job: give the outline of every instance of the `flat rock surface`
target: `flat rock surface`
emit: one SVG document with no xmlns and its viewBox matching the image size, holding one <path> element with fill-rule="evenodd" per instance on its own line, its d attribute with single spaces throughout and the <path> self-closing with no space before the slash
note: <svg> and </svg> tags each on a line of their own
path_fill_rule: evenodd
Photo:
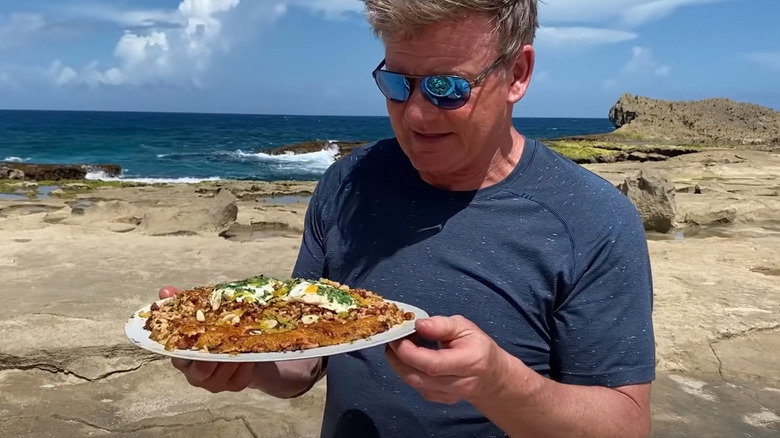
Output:
<svg viewBox="0 0 780 438">
<path fill-rule="evenodd" d="M 0 320 L 4 341 L 0 346 L 0 437 L 72 437 L 95 436 L 146 437 L 317 437 L 327 381 L 320 382 L 310 393 L 296 400 L 278 400 L 255 391 L 215 394 L 191 387 L 167 360 L 133 347 L 123 334 L 124 323 L 133 311 L 151 302 L 163 284 L 185 287 L 261 274 L 289 277 L 298 249 L 307 199 L 313 183 L 277 184 L 222 183 L 212 185 L 111 188 L 94 190 L 71 199 L 0 200 L 0 276 L 4 308 Z M 653 389 L 654 437 L 780 437 L 780 215 L 780 156 L 765 152 L 714 151 L 677 157 L 661 162 L 600 164 L 587 166 L 616 184 L 640 169 L 664 172 L 675 186 L 679 228 L 665 234 L 648 233 L 655 283 L 655 320 L 659 377 Z M 156 209 L 184 206 L 214 195 L 219 188 L 228 188 L 236 198 L 238 212 L 234 223 L 224 233 L 154 236 L 143 233 L 132 219 Z M 734 220 L 724 225 L 694 226 L 684 220 L 687 214 L 704 215 L 728 209 L 734 210 Z"/>
</svg>

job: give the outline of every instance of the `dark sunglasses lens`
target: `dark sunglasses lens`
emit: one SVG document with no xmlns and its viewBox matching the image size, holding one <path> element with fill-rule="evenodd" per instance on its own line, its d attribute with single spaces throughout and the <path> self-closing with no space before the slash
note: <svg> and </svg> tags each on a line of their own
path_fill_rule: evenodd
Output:
<svg viewBox="0 0 780 438">
<path fill-rule="evenodd" d="M 444 109 L 456 109 L 462 107 L 468 100 L 470 96 L 470 87 L 467 80 L 454 76 L 431 76 L 423 79 L 421 84 L 423 92 L 430 101 L 435 105 Z"/>
<path fill-rule="evenodd" d="M 387 99 L 397 102 L 403 102 L 407 100 L 410 94 L 410 85 L 404 76 L 397 74 L 380 70 L 376 72 L 375 78 L 378 86 Z"/>
</svg>

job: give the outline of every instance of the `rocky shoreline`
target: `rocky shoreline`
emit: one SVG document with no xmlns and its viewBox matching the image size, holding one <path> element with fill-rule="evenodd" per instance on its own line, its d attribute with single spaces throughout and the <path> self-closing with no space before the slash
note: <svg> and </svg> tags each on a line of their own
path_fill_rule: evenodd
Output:
<svg viewBox="0 0 780 438">
<path fill-rule="evenodd" d="M 123 323 L 131 312 L 153 300 L 160 285 L 169 284 L 185 287 L 264 273 L 282 278 L 289 276 L 299 247 L 304 215 L 315 182 L 267 182 L 212 181 L 195 184 L 164 184 L 129 186 L 86 186 L 60 197 L 0 199 L 0 262 L 4 290 L 25 292 L 2 294 L 6 308 L 0 322 L 6 341 L 0 348 L 0 436 L 39 437 L 52 426 L 62 438 L 87 436 L 182 437 L 203 433 L 213 436 L 317 437 L 327 380 L 320 383 L 308 395 L 296 400 L 277 400 L 254 391 L 216 394 L 190 387 L 168 361 L 131 346 L 123 334 Z M 716 150 L 675 156 L 663 161 L 584 164 L 622 190 L 638 204 L 649 227 L 648 241 L 654 272 L 658 380 L 653 391 L 654 436 L 769 437 L 780 431 L 780 322 L 776 316 L 780 311 L 780 154 L 763 151 Z"/>
<path fill-rule="evenodd" d="M 34 164 L 0 161 L 0 180 L 5 179 L 18 180 L 41 181 L 80 180 L 86 179 L 88 172 L 100 172 L 109 177 L 117 177 L 121 175 L 121 166 L 116 164 L 96 164 L 92 165 L 82 164 Z"/>
<path fill-rule="evenodd" d="M 126 339 L 123 325 L 132 312 L 157 298 L 157 290 L 168 283 L 183 288 L 243 278 L 261 273 L 282 278 L 289 277 L 298 252 L 308 200 L 317 182 L 206 181 L 201 183 L 155 184 L 49 178 L 38 180 L 0 179 L 0 272 L 5 310 L 0 317 L 0 328 L 6 341 L 0 346 L 0 435 L 19 438 L 105 436 L 136 438 L 207 436 L 222 437 L 313 438 L 318 436 L 327 384 L 325 379 L 303 397 L 281 401 L 254 391 L 214 394 L 190 386 L 166 358 L 138 349 Z M 654 319 L 658 376 L 652 391 L 653 438 L 698 436 L 771 438 L 780 433 L 780 245 L 780 151 L 754 144 L 712 146 L 660 141 L 610 139 L 564 138 L 550 143 L 614 185 L 637 206 L 645 224 L 654 278 Z"/>
<path fill-rule="evenodd" d="M 561 154 L 580 164 L 597 163 L 663 161 L 671 157 L 715 149 L 743 149 L 772 151 L 780 148 L 780 112 L 754 104 L 737 102 L 721 98 L 684 102 L 675 102 L 625 94 L 609 109 L 608 116 L 616 129 L 609 133 L 540 139 Z M 121 176 L 121 166 L 114 164 L 34 164 L 10 162 L 0 162 L 0 180 L 6 179 L 36 181 L 85 180 L 88 171 L 98 171 L 110 177 Z M 355 149 L 368 144 L 370 140 L 352 141 L 320 141 L 312 140 L 257 151 L 273 155 L 313 153 L 325 150 L 336 150 L 336 160 L 347 156 Z"/>
</svg>

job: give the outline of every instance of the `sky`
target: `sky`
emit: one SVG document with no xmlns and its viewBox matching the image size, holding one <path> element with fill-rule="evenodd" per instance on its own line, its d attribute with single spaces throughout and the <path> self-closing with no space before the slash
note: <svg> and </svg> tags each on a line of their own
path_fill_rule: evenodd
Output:
<svg viewBox="0 0 780 438">
<path fill-rule="evenodd" d="M 369 74 L 383 57 L 383 46 L 370 30 L 358 0 L 0 0 L 0 109 L 88 110 L 331 115 L 385 115 L 385 102 Z M 532 83 L 524 99 L 515 106 L 515 117 L 604 117 L 623 92 L 662 99 L 683 100 L 723 97 L 780 109 L 780 0 L 545 0 L 540 3 L 540 28 L 535 36 L 536 64 Z"/>
</svg>

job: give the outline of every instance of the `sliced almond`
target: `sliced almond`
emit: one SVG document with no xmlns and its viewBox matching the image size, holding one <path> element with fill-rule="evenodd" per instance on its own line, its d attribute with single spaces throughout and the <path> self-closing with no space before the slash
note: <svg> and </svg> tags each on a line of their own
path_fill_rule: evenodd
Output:
<svg viewBox="0 0 780 438">
<path fill-rule="evenodd" d="M 305 324 L 311 324 L 318 321 L 319 317 L 316 315 L 306 315 L 301 318 L 301 321 Z"/>
<path fill-rule="evenodd" d="M 198 309 L 196 313 L 196 317 L 197 321 L 201 322 L 205 322 L 205 316 L 202 310 Z"/>
<path fill-rule="evenodd" d="M 213 291 L 210 296 L 210 302 L 212 309 L 212 310 L 216 310 L 220 307 L 222 296 L 222 294 L 218 291 Z"/>
<path fill-rule="evenodd" d="M 269 320 L 265 320 L 260 323 L 260 327 L 263 329 L 272 329 L 278 325 L 278 321 L 270 319 Z"/>
</svg>

